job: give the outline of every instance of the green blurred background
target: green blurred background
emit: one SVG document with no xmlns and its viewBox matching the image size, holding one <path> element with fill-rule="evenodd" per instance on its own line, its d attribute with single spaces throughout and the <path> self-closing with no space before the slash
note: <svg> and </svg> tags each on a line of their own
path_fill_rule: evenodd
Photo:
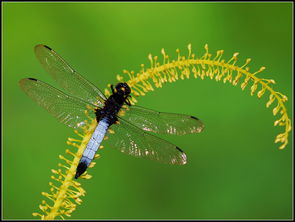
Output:
<svg viewBox="0 0 295 222">
<path fill-rule="evenodd" d="M 172 57 L 176 57 L 175 49 L 179 47 L 183 54 L 187 54 L 187 45 L 191 43 L 196 54 L 202 56 L 204 44 L 208 43 L 211 54 L 220 49 L 226 50 L 223 58 L 228 59 L 236 52 L 240 52 L 238 65 L 242 65 L 247 57 L 252 58 L 251 70 L 255 71 L 264 65 L 268 68 L 258 76 L 276 80 L 275 89 L 288 96 L 287 109 L 292 117 L 292 3 L 20 3 L 2 3 L 3 10 L 3 140 L 3 219 L 33 219 L 32 212 L 39 212 L 38 206 L 44 198 L 40 192 L 49 192 L 50 170 L 57 167 L 59 154 L 64 154 L 67 137 L 76 137 L 72 130 L 58 122 L 23 93 L 18 86 L 20 78 L 33 77 L 57 86 L 37 62 L 32 49 L 36 44 L 43 43 L 53 48 L 81 74 L 103 90 L 109 83 L 116 83 L 116 75 L 125 69 L 138 71 L 141 63 L 150 64 L 146 56 L 150 53 L 161 56 L 161 47 Z M 138 99 L 139 105 L 162 111 L 188 114 L 196 116 L 203 120 L 206 126 L 204 133 L 179 137 L 173 136 L 162 137 L 176 144 L 184 150 L 189 158 L 186 166 L 171 166 L 131 157 L 107 148 L 101 151 L 102 157 L 89 172 L 94 178 L 90 180 L 80 180 L 87 193 L 82 203 L 72 215 L 73 219 L 273 219 L 292 218 L 292 138 L 284 150 L 278 151 L 279 144 L 274 143 L 275 136 L 285 129 L 272 126 L 275 119 L 270 108 L 266 109 L 267 96 L 259 100 L 256 96 L 251 97 L 249 87 L 242 91 L 239 87 L 210 80 L 190 79 L 169 84 Z"/>
</svg>

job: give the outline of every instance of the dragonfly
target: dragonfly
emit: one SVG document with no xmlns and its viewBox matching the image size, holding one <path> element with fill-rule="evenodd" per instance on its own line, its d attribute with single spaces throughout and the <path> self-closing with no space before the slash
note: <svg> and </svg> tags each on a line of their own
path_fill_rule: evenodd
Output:
<svg viewBox="0 0 295 222">
<path fill-rule="evenodd" d="M 20 88 L 32 99 L 39 105 L 45 109 L 60 122 L 72 128 L 77 129 L 83 127 L 87 124 L 85 110 L 89 110 L 88 116 L 96 121 L 96 127 L 91 136 L 80 160 L 76 170 L 75 179 L 79 178 L 88 168 L 105 137 L 108 137 L 109 146 L 129 155 L 156 161 L 163 163 L 177 165 L 182 165 L 187 163 L 187 157 L 183 150 L 177 146 L 153 134 L 163 134 L 182 135 L 195 133 L 199 133 L 204 129 L 204 125 L 201 120 L 196 117 L 189 115 L 160 112 L 134 105 L 130 103 L 131 93 L 131 87 L 125 82 L 119 82 L 114 86 L 110 86 L 112 93 L 108 98 L 98 88 L 83 77 L 77 72 L 60 56 L 51 48 L 43 44 L 35 45 L 34 51 L 37 58 L 43 67 L 64 91 L 64 92 L 40 80 L 33 78 L 24 78 L 19 81 Z M 116 132 L 111 135 L 110 131 Z"/>
</svg>

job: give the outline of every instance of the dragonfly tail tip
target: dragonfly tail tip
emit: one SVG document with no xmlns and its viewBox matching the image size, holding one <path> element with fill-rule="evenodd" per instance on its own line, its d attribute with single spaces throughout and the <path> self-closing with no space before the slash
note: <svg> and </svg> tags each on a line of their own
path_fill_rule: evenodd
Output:
<svg viewBox="0 0 295 222">
<path fill-rule="evenodd" d="M 79 164 L 78 165 L 77 169 L 76 170 L 75 179 L 76 179 L 85 172 L 88 166 L 86 162 L 87 161 L 85 161 L 82 159 L 81 159 Z"/>
</svg>

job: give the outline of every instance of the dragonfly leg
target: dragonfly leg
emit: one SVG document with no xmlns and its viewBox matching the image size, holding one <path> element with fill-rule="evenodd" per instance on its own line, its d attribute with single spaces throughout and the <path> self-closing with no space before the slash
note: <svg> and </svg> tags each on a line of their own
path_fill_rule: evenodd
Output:
<svg viewBox="0 0 295 222">
<path fill-rule="evenodd" d="M 129 95 L 124 98 L 125 99 L 125 103 L 129 106 L 131 106 L 131 101 L 130 103 L 129 97 L 132 97 Z"/>
<path fill-rule="evenodd" d="M 114 93 L 114 88 L 112 83 L 110 86 L 110 87 L 112 91 L 113 95 Z"/>
</svg>

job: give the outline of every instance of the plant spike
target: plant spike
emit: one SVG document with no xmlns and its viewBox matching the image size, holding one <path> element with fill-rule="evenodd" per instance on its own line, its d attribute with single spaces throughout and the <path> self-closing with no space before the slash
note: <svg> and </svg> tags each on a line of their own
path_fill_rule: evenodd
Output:
<svg viewBox="0 0 295 222">
<path fill-rule="evenodd" d="M 260 73 L 266 69 L 264 66 L 255 72 L 251 73 L 248 66 L 251 61 L 251 58 L 246 59 L 245 63 L 241 66 L 236 65 L 239 53 L 234 53 L 232 57 L 226 62 L 222 57 L 225 50 L 218 50 L 213 58 L 209 51 L 208 43 L 204 45 L 205 53 L 200 58 L 196 58 L 195 54 L 193 53 L 191 44 L 188 44 L 188 56 L 181 56 L 179 48 L 176 50 L 177 56 L 177 60 L 173 60 L 170 62 L 169 58 L 164 49 L 160 50 L 163 58 L 161 65 L 157 61 L 159 57 L 149 54 L 148 58 L 150 62 L 150 68 L 144 68 L 144 65 L 141 65 L 141 70 L 136 74 L 128 75 L 128 80 L 125 80 L 126 73 L 129 74 L 129 70 L 124 70 L 122 75 L 117 75 L 117 81 L 126 81 L 131 88 L 133 96 L 136 97 L 143 95 L 155 88 L 161 88 L 165 82 L 173 82 L 179 79 L 187 79 L 191 77 L 204 79 L 206 77 L 219 81 L 223 80 L 223 83 L 228 82 L 235 86 L 239 83 L 243 91 L 249 84 L 252 84 L 250 88 L 250 94 L 252 95 L 256 94 L 259 99 L 267 92 L 269 92 L 270 98 L 266 105 L 268 108 L 273 102 L 277 101 L 277 105 L 273 110 L 273 115 L 281 114 L 281 117 L 275 121 L 275 126 L 284 126 L 285 128 L 284 132 L 278 135 L 275 140 L 275 143 L 280 142 L 283 144 L 278 149 L 284 149 L 288 143 L 288 135 L 291 130 L 291 121 L 288 116 L 286 108 L 284 103 L 287 101 L 287 97 L 279 92 L 275 91 L 272 86 L 276 82 L 272 79 L 266 79 L 258 77 Z"/>
<path fill-rule="evenodd" d="M 232 57 L 226 63 L 222 58 L 224 51 L 218 50 L 215 57 L 211 59 L 212 55 L 209 52 L 208 44 L 205 45 L 205 54 L 199 58 L 193 53 L 191 44 L 189 44 L 187 57 L 181 56 L 179 48 L 176 50 L 177 56 L 177 60 L 170 60 L 164 49 L 160 50 L 163 57 L 162 64 L 158 63 L 158 57 L 150 54 L 148 58 L 150 62 L 150 68 L 145 68 L 144 64 L 141 64 L 141 68 L 139 72 L 124 70 L 122 75 L 117 75 L 117 81 L 124 82 L 124 75 L 128 77 L 127 83 L 132 89 L 132 94 L 131 103 L 135 104 L 137 101 L 135 97 L 142 96 L 156 88 L 161 88 L 164 84 L 168 82 L 172 83 L 180 79 L 187 79 L 191 77 L 204 79 L 206 77 L 219 81 L 223 80 L 224 83 L 228 82 L 235 86 L 240 82 L 243 91 L 249 83 L 253 83 L 250 89 L 251 96 L 255 94 L 258 88 L 257 97 L 260 98 L 268 91 L 270 97 L 265 107 L 270 107 L 276 100 L 277 104 L 273 111 L 273 115 L 281 115 L 274 123 L 275 126 L 285 126 L 285 131 L 276 137 L 275 143 L 280 142 L 283 144 L 278 149 L 284 149 L 288 143 L 288 134 L 291 130 L 291 121 L 288 116 L 286 108 L 284 104 L 287 100 L 287 97 L 279 92 L 274 91 L 271 85 L 276 83 L 271 79 L 264 79 L 256 76 L 266 68 L 262 66 L 257 72 L 250 73 L 248 65 L 252 59 L 246 59 L 245 64 L 240 67 L 236 65 L 238 53 L 234 53 Z M 33 213 L 32 216 L 38 216 L 43 220 L 52 220 L 59 216 L 63 220 L 65 216 L 70 217 L 76 206 L 82 203 L 80 197 L 85 196 L 86 192 L 77 181 L 73 180 L 77 166 L 84 150 L 96 126 L 96 120 L 89 117 L 87 109 L 90 107 L 86 107 L 85 112 L 87 123 L 81 132 L 76 130 L 74 131 L 81 139 L 68 138 L 67 144 L 75 148 L 75 151 L 65 150 L 66 154 L 72 156 L 72 160 L 68 159 L 62 155 L 58 157 L 66 163 L 58 163 L 59 169 L 56 170 L 52 169 L 52 174 L 51 179 L 55 182 L 49 182 L 50 189 L 50 193 L 42 192 L 41 194 L 53 202 L 50 206 L 44 199 L 39 206 L 42 213 Z M 86 179 L 93 177 L 86 172 L 79 178 Z M 105 95 L 110 96 L 109 85 L 105 91 Z M 100 158 L 99 154 L 95 154 L 95 158 Z M 90 167 L 92 167 L 96 164 L 93 162 Z M 245 80 L 241 80 L 243 76 Z"/>
</svg>

